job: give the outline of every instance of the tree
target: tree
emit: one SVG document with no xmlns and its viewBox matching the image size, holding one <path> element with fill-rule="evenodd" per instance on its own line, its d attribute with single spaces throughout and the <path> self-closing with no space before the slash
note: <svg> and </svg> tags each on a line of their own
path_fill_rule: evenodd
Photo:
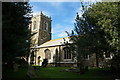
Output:
<svg viewBox="0 0 120 80">
<path fill-rule="evenodd" d="M 119 25 L 118 21 L 119 22 L 118 9 L 118 3 L 112 3 L 108 2 L 104 3 L 102 2 L 98 2 L 100 3 L 93 4 L 87 7 L 86 7 L 82 4 L 83 9 L 83 13 L 82 17 L 78 17 L 80 16 L 77 14 L 75 26 L 75 28 L 69 36 L 70 36 L 71 40 L 76 43 L 77 47 L 79 48 L 77 52 L 78 52 L 78 62 L 79 61 L 81 62 L 83 60 L 79 60 L 82 56 L 86 53 L 96 53 L 96 63 L 98 67 L 98 58 L 102 57 L 103 55 L 103 53 L 109 53 L 111 52 L 115 54 L 115 55 L 119 55 L 118 50 L 119 52 L 119 39 L 118 34 L 119 36 L 119 30 L 120 30 L 118 26 Z M 118 59 L 118 56 L 117 57 Z"/>
<path fill-rule="evenodd" d="M 118 77 L 120 70 L 120 63 L 118 62 L 120 58 L 120 53 L 119 55 L 120 47 L 120 36 L 119 38 L 120 32 L 119 22 L 120 24 L 119 19 L 120 21 L 119 11 L 120 13 L 119 4 L 120 2 L 103 2 L 101 3 L 96 3 L 95 5 L 91 5 L 91 8 L 88 9 L 88 17 L 91 18 L 92 22 L 93 20 L 92 24 L 94 24 L 100 27 L 100 29 L 104 31 L 105 35 L 102 37 L 104 37 L 106 42 L 108 43 L 107 48 L 107 50 L 110 54 L 110 52 L 114 54 L 111 64 L 112 70 L 114 74 L 115 72 L 114 76 L 115 75 Z M 104 45 L 103 43 L 102 45 Z"/>
<path fill-rule="evenodd" d="M 119 38 L 118 36 L 120 33 L 119 31 L 120 29 L 118 26 L 119 26 L 119 19 L 120 19 L 119 15 L 119 11 L 118 7 L 119 8 L 118 4 L 120 3 L 116 2 L 112 3 L 114 2 L 108 2 L 104 3 L 106 2 L 99 3 L 101 2 L 94 4 L 96 5 L 91 5 L 91 8 L 88 9 L 88 17 L 91 18 L 92 22 L 93 25 L 93 21 L 95 25 L 100 26 L 100 28 L 102 31 L 103 29 L 106 34 L 106 36 L 103 36 L 107 39 L 106 40 L 109 44 L 111 46 L 117 49 L 118 50 L 120 50 L 120 47 L 118 43 L 119 43 Z"/>
<path fill-rule="evenodd" d="M 91 54 L 90 48 L 91 50 L 95 45 L 93 44 L 96 44 L 95 41 L 97 39 L 93 39 L 95 33 L 93 29 L 95 27 L 91 24 L 90 23 L 90 22 L 86 15 L 87 11 L 84 6 L 82 6 L 83 10 L 84 13 L 83 13 L 82 17 L 79 17 L 78 12 L 75 20 L 76 21 L 75 26 L 75 28 L 70 35 L 68 32 L 68 35 L 73 42 L 77 47 L 78 48 L 74 48 L 74 46 L 72 46 L 72 49 L 75 49 L 75 51 L 78 53 L 74 55 L 77 56 L 77 60 L 80 67 L 80 73 L 84 73 L 85 71 L 85 66 L 86 68 L 85 64 L 84 60 L 85 62 L 84 56 L 85 58 L 85 55 Z M 94 43 L 93 42 L 94 40 Z"/>
<path fill-rule="evenodd" d="M 2 57 L 3 64 L 7 62 L 8 63 L 12 64 L 12 63 L 15 59 L 16 57 L 27 56 L 29 52 L 30 47 L 30 43 L 29 38 L 30 40 L 30 34 L 29 25 L 31 17 L 31 8 L 28 2 L 3 2 L 2 5 L 2 15 L 3 13 L 2 18 L 2 36 L 3 36 L 2 40 L 3 44 L 2 43 L 3 49 L 3 53 Z"/>
</svg>

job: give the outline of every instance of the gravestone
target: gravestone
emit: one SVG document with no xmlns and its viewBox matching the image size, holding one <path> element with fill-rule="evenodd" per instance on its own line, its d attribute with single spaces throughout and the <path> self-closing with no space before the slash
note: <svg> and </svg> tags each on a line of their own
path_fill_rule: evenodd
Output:
<svg viewBox="0 0 120 80">
<path fill-rule="evenodd" d="M 31 65 L 30 67 L 29 65 L 27 73 L 28 78 L 37 78 L 37 75 L 35 74 L 34 69 Z"/>
<path fill-rule="evenodd" d="M 14 63 L 13 68 L 14 68 L 14 72 L 18 71 L 18 69 L 19 65 L 16 63 Z"/>
</svg>

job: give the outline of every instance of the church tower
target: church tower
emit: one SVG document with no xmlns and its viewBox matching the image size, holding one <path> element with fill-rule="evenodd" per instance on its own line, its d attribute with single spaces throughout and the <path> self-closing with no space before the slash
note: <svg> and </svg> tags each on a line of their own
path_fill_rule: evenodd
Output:
<svg viewBox="0 0 120 80">
<path fill-rule="evenodd" d="M 52 22 L 51 17 L 49 17 L 45 15 L 41 12 L 40 14 L 33 16 L 31 20 L 32 22 L 30 26 L 31 32 L 33 35 L 31 39 L 32 45 L 33 47 L 38 46 L 46 42 L 47 41 L 51 40 L 51 20 Z"/>
</svg>

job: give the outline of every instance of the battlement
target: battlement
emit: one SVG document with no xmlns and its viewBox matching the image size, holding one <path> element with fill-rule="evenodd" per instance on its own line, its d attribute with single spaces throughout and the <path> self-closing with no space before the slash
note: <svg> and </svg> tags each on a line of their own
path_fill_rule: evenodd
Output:
<svg viewBox="0 0 120 80">
<path fill-rule="evenodd" d="M 32 17 L 34 18 L 39 17 L 41 17 L 39 16 L 44 17 L 51 20 L 51 15 L 50 17 L 42 13 L 42 10 L 40 14 L 37 14 Z"/>
<path fill-rule="evenodd" d="M 51 15 L 50 17 L 46 15 L 43 14 L 41 10 L 41 12 L 40 15 L 46 18 L 47 18 L 51 19 Z"/>
</svg>

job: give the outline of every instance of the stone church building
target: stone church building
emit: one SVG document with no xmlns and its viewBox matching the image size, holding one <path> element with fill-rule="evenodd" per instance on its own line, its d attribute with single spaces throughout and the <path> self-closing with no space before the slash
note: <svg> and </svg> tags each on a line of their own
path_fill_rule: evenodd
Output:
<svg viewBox="0 0 120 80">
<path fill-rule="evenodd" d="M 41 13 L 31 18 L 32 23 L 30 24 L 31 34 L 33 34 L 33 36 L 31 38 L 32 45 L 31 46 L 31 53 L 29 62 L 32 64 L 36 65 L 40 65 L 41 66 L 43 61 L 46 59 L 48 60 L 48 66 L 72 66 L 70 67 L 75 66 L 73 67 L 77 66 L 77 61 L 76 57 L 73 57 L 71 49 L 67 46 L 66 47 L 65 42 L 70 43 L 68 44 L 72 44 L 72 41 L 69 40 L 69 37 L 62 38 L 51 40 L 51 21 L 52 23 L 51 17 L 49 17 L 45 15 L 41 12 Z M 88 54 L 85 59 L 86 60 L 85 63 L 86 61 L 87 66 L 93 66 L 93 68 L 96 64 L 96 60 L 95 62 L 96 58 L 94 53 L 93 55 L 89 56 Z M 108 59 L 108 60 L 112 58 L 112 55 L 108 55 L 110 56 L 105 58 Z M 102 63 L 99 65 L 103 65 L 103 63 L 99 62 Z"/>
</svg>

